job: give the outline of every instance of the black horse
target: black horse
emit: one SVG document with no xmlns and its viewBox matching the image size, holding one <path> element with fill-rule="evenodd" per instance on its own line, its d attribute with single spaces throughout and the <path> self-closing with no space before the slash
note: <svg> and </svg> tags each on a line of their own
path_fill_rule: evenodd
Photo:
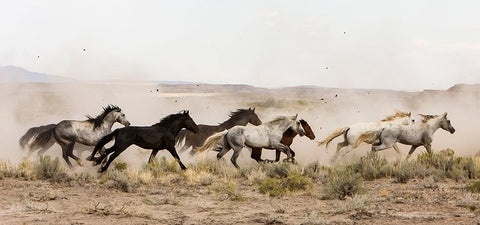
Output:
<svg viewBox="0 0 480 225">
<path fill-rule="evenodd" d="M 177 114 L 172 114 L 164 118 L 158 123 L 148 127 L 131 126 L 117 129 L 110 134 L 102 138 L 96 145 L 94 150 L 87 160 L 94 161 L 93 165 L 98 165 L 111 153 L 113 153 L 108 159 L 105 165 L 102 165 L 98 172 L 103 172 L 107 170 L 112 161 L 122 153 L 128 147 L 133 144 L 145 149 L 153 149 L 148 162 L 150 163 L 160 149 L 167 149 L 179 164 L 184 171 L 186 168 L 180 160 L 175 148 L 175 138 L 183 127 L 195 133 L 199 130 L 196 124 L 190 116 L 188 111 L 184 111 Z M 95 158 L 95 153 L 114 138 L 115 136 L 115 141 L 114 145 L 98 158 Z"/>
<path fill-rule="evenodd" d="M 234 112 L 232 112 L 229 119 L 224 122 L 217 125 L 208 125 L 200 124 L 198 125 L 199 129 L 199 133 L 194 133 L 188 130 L 181 130 L 176 139 L 176 144 L 179 145 L 185 139 L 185 143 L 179 150 L 181 153 L 191 147 L 193 148 L 191 153 L 194 154 L 196 149 L 202 146 L 207 138 L 213 134 L 223 131 L 223 130 L 232 128 L 233 126 L 240 125 L 244 126 L 250 123 L 254 125 L 259 125 L 262 123 L 255 112 L 255 108 L 251 108 L 247 109 L 238 109 Z"/>
</svg>

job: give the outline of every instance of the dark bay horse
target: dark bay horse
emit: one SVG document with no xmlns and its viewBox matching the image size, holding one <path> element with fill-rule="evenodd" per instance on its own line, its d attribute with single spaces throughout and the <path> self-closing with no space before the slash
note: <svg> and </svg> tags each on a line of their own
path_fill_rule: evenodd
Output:
<svg viewBox="0 0 480 225">
<path fill-rule="evenodd" d="M 43 126 L 30 128 L 20 139 L 19 142 L 20 146 L 24 149 L 29 149 L 30 152 L 40 149 L 38 155 L 42 154 L 46 151 L 56 142 L 62 147 L 63 157 L 69 166 L 73 167 L 68 157 L 70 157 L 77 161 L 78 165 L 83 165 L 83 161 L 73 154 L 73 149 L 76 142 L 89 146 L 93 146 L 104 136 L 111 133 L 111 129 L 114 123 L 118 122 L 125 126 L 129 126 L 130 122 L 126 119 L 125 115 L 118 106 L 110 105 L 103 108 L 103 112 L 96 117 L 87 116 L 88 120 L 82 121 L 68 120 L 64 120 L 56 124 L 51 124 Z M 54 141 L 52 140 L 52 136 L 54 137 Z"/>
<path fill-rule="evenodd" d="M 190 116 L 188 111 L 184 111 L 177 114 L 172 114 L 162 119 L 160 122 L 148 127 L 131 126 L 117 129 L 110 134 L 104 137 L 99 141 L 91 155 L 86 160 L 94 161 L 93 165 L 98 165 L 111 153 L 106 164 L 101 166 L 98 172 L 103 172 L 107 170 L 112 161 L 122 153 L 125 149 L 134 144 L 145 149 L 152 149 L 152 152 L 148 161 L 150 163 L 160 149 L 167 149 L 179 164 L 184 171 L 186 168 L 179 158 L 175 148 L 175 138 L 183 127 L 195 133 L 198 132 L 199 128 Z M 113 139 L 115 137 L 115 142 L 113 146 L 107 149 L 106 152 L 97 158 L 95 156 L 96 152 Z"/>
<path fill-rule="evenodd" d="M 293 140 L 297 135 L 297 131 L 296 133 L 293 129 L 289 128 L 288 130 L 284 132 L 282 138 L 280 142 L 289 148 L 292 155 L 292 161 L 295 162 L 294 157 L 295 157 L 295 153 L 290 147 L 293 142 Z M 305 137 L 306 135 L 309 139 L 313 140 L 315 139 L 315 135 L 313 131 L 309 125 L 305 120 L 301 119 L 300 122 L 305 132 Z M 258 162 L 263 162 L 262 158 L 261 160 L 262 148 L 252 147 L 248 146 L 252 149 L 251 158 L 257 161 Z M 275 162 L 279 162 L 280 158 L 281 151 L 277 150 L 276 151 L 276 155 Z M 266 160 L 264 161 L 270 162 L 270 160 Z"/>
<path fill-rule="evenodd" d="M 198 126 L 199 130 L 198 133 L 194 133 L 188 130 L 182 130 L 178 135 L 176 141 L 177 146 L 184 140 L 186 141 L 179 151 L 182 152 L 192 147 L 192 154 L 194 154 L 196 149 L 202 146 L 207 138 L 215 133 L 223 131 L 223 130 L 232 128 L 233 126 L 240 125 L 244 126 L 250 123 L 254 125 L 259 125 L 262 123 L 255 112 L 255 108 L 251 108 L 247 109 L 237 109 L 237 111 L 231 113 L 230 118 L 224 122 L 217 125 L 209 125 L 199 124 Z"/>
</svg>

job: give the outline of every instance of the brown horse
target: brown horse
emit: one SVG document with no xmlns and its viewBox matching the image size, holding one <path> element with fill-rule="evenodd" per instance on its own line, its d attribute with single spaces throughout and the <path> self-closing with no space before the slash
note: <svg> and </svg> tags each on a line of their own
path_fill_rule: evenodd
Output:
<svg viewBox="0 0 480 225">
<path fill-rule="evenodd" d="M 288 129 L 288 130 L 284 132 L 281 141 L 282 145 L 283 144 L 289 148 L 292 155 L 292 161 L 295 162 L 294 158 L 295 154 L 295 153 L 290 147 L 290 146 L 293 142 L 294 137 L 296 137 L 297 133 L 293 130 L 292 129 Z M 251 158 L 257 161 L 258 162 L 264 162 L 262 161 L 273 162 L 270 160 L 262 160 L 261 157 L 262 152 L 262 148 L 257 148 L 248 146 L 252 149 Z M 315 135 L 308 123 L 305 120 L 301 119 L 300 122 L 302 126 L 305 131 L 305 135 L 310 139 L 313 140 L 315 139 Z M 277 150 L 276 151 L 276 157 L 275 162 L 279 162 L 280 158 L 281 151 Z M 274 149 L 269 149 L 272 150 Z"/>
</svg>

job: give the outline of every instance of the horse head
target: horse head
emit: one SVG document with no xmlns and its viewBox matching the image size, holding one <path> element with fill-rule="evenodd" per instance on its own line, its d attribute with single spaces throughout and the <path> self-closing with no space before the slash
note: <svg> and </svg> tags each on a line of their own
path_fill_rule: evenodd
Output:
<svg viewBox="0 0 480 225">
<path fill-rule="evenodd" d="M 305 132 L 305 137 L 306 135 L 309 139 L 313 140 L 315 139 L 315 135 L 313 131 L 309 125 L 305 120 L 301 119 L 300 120 L 301 125 Z"/>
<path fill-rule="evenodd" d="M 115 122 L 118 122 L 126 127 L 130 126 L 130 122 L 127 120 L 125 114 L 121 111 L 120 107 L 119 109 L 113 111 L 115 120 Z"/>
<path fill-rule="evenodd" d="M 199 131 L 199 129 L 197 125 L 191 117 L 190 118 L 189 112 L 190 111 L 186 110 L 184 112 L 183 110 L 184 120 L 184 124 L 185 128 L 193 132 L 194 133 L 198 133 Z"/>
<path fill-rule="evenodd" d="M 259 118 L 257 114 L 255 112 L 255 108 L 249 108 L 248 111 L 248 123 L 250 123 L 256 126 L 261 125 L 262 123 L 262 122 Z"/>
<path fill-rule="evenodd" d="M 447 119 L 447 114 L 446 112 L 441 116 L 440 123 L 440 127 L 445 130 L 451 133 L 452 135 L 455 131 L 455 129 L 451 124 L 451 123 L 449 119 Z"/>
<path fill-rule="evenodd" d="M 301 136 L 305 136 L 306 133 L 301 124 L 300 121 L 297 120 L 298 114 L 295 114 L 297 115 L 291 117 L 292 122 L 289 128 L 293 129 L 295 132 Z"/>
</svg>

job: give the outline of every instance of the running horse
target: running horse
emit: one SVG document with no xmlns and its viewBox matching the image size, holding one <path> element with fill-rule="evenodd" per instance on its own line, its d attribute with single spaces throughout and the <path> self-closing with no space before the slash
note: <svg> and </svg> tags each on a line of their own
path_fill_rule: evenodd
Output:
<svg viewBox="0 0 480 225">
<path fill-rule="evenodd" d="M 130 122 L 126 119 L 125 115 L 119 107 L 114 105 L 109 105 L 103 108 L 103 112 L 96 117 L 87 116 L 88 119 L 84 121 L 68 120 L 64 120 L 56 124 L 52 124 L 31 128 L 20 138 L 19 143 L 23 149 L 27 149 L 31 152 L 40 149 L 38 155 L 42 154 L 50 148 L 56 142 L 61 146 L 64 160 L 65 160 L 69 167 L 72 167 L 69 157 L 76 160 L 77 164 L 81 166 L 83 165 L 83 161 L 73 154 L 73 150 L 75 143 L 79 143 L 89 146 L 94 146 L 104 136 L 111 133 L 111 129 L 114 123 L 118 122 L 125 126 L 129 126 Z M 54 141 L 51 140 L 53 136 Z"/>
<path fill-rule="evenodd" d="M 284 132 L 282 138 L 280 142 L 289 148 L 292 155 L 292 163 L 296 163 L 295 157 L 295 153 L 290 147 L 293 142 L 293 140 L 297 135 L 297 131 L 296 133 L 293 129 L 289 128 L 288 130 Z M 309 124 L 305 121 L 305 120 L 301 119 L 299 120 L 305 132 L 305 136 L 307 136 L 310 140 L 314 140 L 315 139 L 315 135 Z M 258 162 L 273 162 L 270 160 L 262 160 L 261 157 L 262 152 L 262 148 L 250 147 L 252 149 L 251 158 L 257 161 Z M 281 151 L 277 150 L 276 151 L 276 155 L 275 162 L 278 162 L 280 159 Z"/>
<path fill-rule="evenodd" d="M 305 136 L 305 132 L 298 119 L 297 121 L 297 116 L 280 116 L 269 122 L 256 126 L 235 126 L 228 130 L 214 134 L 208 138 L 203 146 L 197 149 L 197 152 L 201 152 L 216 147 L 216 150 L 220 152 L 217 155 L 217 159 L 222 158 L 229 150 L 233 149 L 234 152 L 231 158 L 232 164 L 238 169 L 240 168 L 236 162 L 243 147 L 251 147 L 273 149 L 279 150 L 287 154 L 287 161 L 292 159 L 291 153 L 289 147 L 281 143 L 283 133 L 289 129 L 292 129 L 301 136 Z"/>
<path fill-rule="evenodd" d="M 114 159 L 117 157 L 126 149 L 131 145 L 136 145 L 145 149 L 153 149 L 148 161 L 150 164 L 155 157 L 159 150 L 167 149 L 179 164 L 182 170 L 187 169 L 181 161 L 175 149 L 175 139 L 181 129 L 185 128 L 195 133 L 199 130 L 197 125 L 190 116 L 188 111 L 184 111 L 179 113 L 170 115 L 164 118 L 158 123 L 151 126 L 144 127 L 134 126 L 126 127 L 117 129 L 110 134 L 102 138 L 96 145 L 94 150 L 87 160 L 92 161 L 94 166 L 99 164 L 110 154 L 107 161 L 99 170 L 99 172 L 105 172 Z M 96 152 L 100 150 L 103 146 L 112 140 L 115 137 L 114 145 L 106 150 L 105 154 L 101 154 L 97 159 L 95 156 Z"/>
<path fill-rule="evenodd" d="M 180 144 L 184 139 L 184 144 L 179 150 L 179 152 L 183 152 L 192 146 L 192 154 L 194 154 L 196 149 L 202 146 L 207 138 L 213 134 L 224 130 L 229 129 L 234 126 L 239 125 L 245 126 L 249 123 L 255 125 L 259 125 L 262 123 L 255 112 L 255 108 L 249 108 L 247 109 L 238 109 L 230 114 L 230 118 L 227 120 L 217 125 L 210 125 L 200 124 L 198 125 L 199 131 L 195 133 L 187 129 L 181 130 L 176 139 L 176 145 L 180 145 Z"/>
</svg>

